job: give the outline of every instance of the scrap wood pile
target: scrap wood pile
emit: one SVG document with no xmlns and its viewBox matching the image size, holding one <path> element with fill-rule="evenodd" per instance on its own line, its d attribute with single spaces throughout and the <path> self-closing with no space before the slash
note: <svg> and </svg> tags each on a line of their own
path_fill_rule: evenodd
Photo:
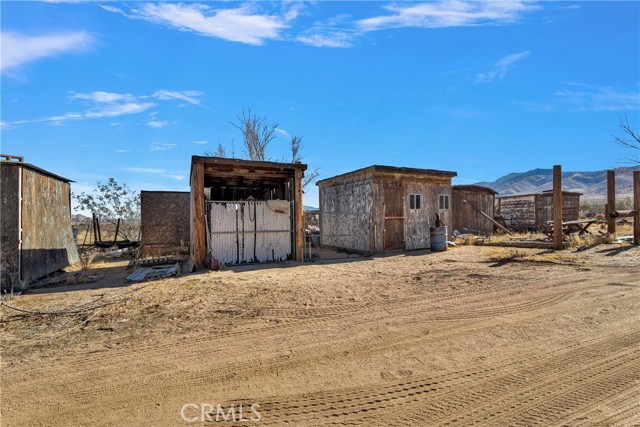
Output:
<svg viewBox="0 0 640 427">
<path fill-rule="evenodd" d="M 128 267 L 131 268 L 137 266 L 137 269 L 127 277 L 127 281 L 136 281 L 153 280 L 165 278 L 177 275 L 179 272 L 184 271 L 188 272 L 191 270 L 190 259 L 180 258 L 170 256 L 168 257 L 134 260 L 130 262 Z"/>
</svg>

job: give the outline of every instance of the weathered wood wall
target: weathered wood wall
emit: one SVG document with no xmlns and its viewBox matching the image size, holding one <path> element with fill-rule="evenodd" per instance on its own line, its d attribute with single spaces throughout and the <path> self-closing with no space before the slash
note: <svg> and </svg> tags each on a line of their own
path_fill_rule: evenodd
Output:
<svg viewBox="0 0 640 427">
<path fill-rule="evenodd" d="M 511 196 L 498 199 L 498 214 L 502 216 L 505 220 L 506 224 L 521 228 L 533 228 L 537 227 L 535 195 L 523 195 L 521 196 Z"/>
<path fill-rule="evenodd" d="M 322 245 L 337 247 L 360 251 L 371 251 L 371 237 L 373 197 L 373 187 L 372 174 L 368 173 L 345 177 L 329 186 L 320 186 L 320 223 L 321 241 Z"/>
<path fill-rule="evenodd" d="M 435 225 L 436 213 L 440 214 L 441 221 L 449 227 L 448 232 L 451 233 L 451 209 L 439 210 L 439 198 L 441 194 L 449 196 L 451 201 L 451 178 L 435 176 L 431 177 L 403 174 L 375 174 L 375 189 L 374 193 L 376 210 L 374 212 L 374 220 L 376 233 L 375 238 L 375 251 L 383 251 L 384 232 L 383 190 L 385 186 L 399 185 L 403 188 L 404 206 L 404 249 L 409 250 L 430 248 L 430 234 L 429 227 Z M 409 210 L 409 194 L 421 194 L 421 210 Z"/>
<path fill-rule="evenodd" d="M 13 288 L 18 289 L 19 283 L 19 222 L 20 176 L 21 168 L 17 166 L 0 163 L 0 221 L 1 225 L 0 232 L 0 285 L 2 289 L 10 291 Z"/>
<path fill-rule="evenodd" d="M 184 255 L 189 253 L 190 227 L 190 192 L 141 191 L 141 238 L 142 244 L 141 253 L 143 257 L 151 257 L 169 255 Z"/>
<path fill-rule="evenodd" d="M 70 190 L 70 184 L 33 170 L 26 168 L 22 168 L 22 235 L 21 268 L 22 280 L 25 287 L 31 281 L 56 271 L 79 261 L 76 243 L 73 237 L 71 221 Z"/>
<path fill-rule="evenodd" d="M 562 218 L 563 222 L 577 220 L 579 219 L 580 201 L 580 194 L 566 192 L 562 192 Z M 536 200 L 537 210 L 538 226 L 546 225 L 548 221 L 553 221 L 553 198 L 552 194 L 543 194 L 537 196 Z"/>
<path fill-rule="evenodd" d="M 489 191 L 454 187 L 452 189 L 452 229 L 464 233 L 468 232 L 489 235 L 493 233 L 494 225 L 490 220 L 484 217 L 474 210 L 471 204 L 484 213 L 493 219 L 494 213 L 494 194 Z M 468 204 L 462 201 L 467 200 Z"/>
<path fill-rule="evenodd" d="M 538 228 L 546 225 L 548 221 L 553 221 L 553 193 L 549 193 L 509 196 L 497 198 L 498 214 L 504 217 L 507 224 L 517 227 L 532 228 Z M 580 194 L 572 192 L 563 192 L 563 221 L 577 220 L 579 216 Z"/>
</svg>

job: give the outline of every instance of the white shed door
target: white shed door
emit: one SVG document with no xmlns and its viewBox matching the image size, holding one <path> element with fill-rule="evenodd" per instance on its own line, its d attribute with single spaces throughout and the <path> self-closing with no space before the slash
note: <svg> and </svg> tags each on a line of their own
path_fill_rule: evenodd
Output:
<svg viewBox="0 0 640 427">
<path fill-rule="evenodd" d="M 282 261 L 289 259 L 292 253 L 292 202 L 279 200 L 267 201 L 207 201 L 207 219 L 209 231 L 208 245 L 214 258 L 220 263 L 228 265 L 255 262 Z"/>
</svg>

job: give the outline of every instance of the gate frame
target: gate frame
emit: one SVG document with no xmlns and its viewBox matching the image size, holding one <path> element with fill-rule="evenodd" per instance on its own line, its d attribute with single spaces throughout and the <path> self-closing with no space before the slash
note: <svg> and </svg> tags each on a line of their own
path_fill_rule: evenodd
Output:
<svg viewBox="0 0 640 427">
<path fill-rule="evenodd" d="M 302 163 L 285 163 L 236 159 L 216 157 L 192 156 L 190 177 L 191 197 L 190 217 L 191 257 L 195 269 L 200 270 L 206 268 L 207 243 L 205 201 L 205 182 L 215 181 L 218 185 L 230 188 L 274 188 L 277 184 L 288 189 L 283 192 L 283 200 L 294 201 L 294 223 L 292 241 L 294 248 L 294 260 L 299 261 L 304 261 L 304 242 L 303 199 L 302 182 L 307 165 Z"/>
</svg>

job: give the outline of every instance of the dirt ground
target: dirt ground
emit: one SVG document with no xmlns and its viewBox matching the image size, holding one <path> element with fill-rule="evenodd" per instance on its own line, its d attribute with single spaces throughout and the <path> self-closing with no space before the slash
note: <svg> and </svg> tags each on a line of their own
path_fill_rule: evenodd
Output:
<svg viewBox="0 0 640 427">
<path fill-rule="evenodd" d="M 324 425 L 393 426 L 640 426 L 640 249 L 626 244 L 601 245 L 578 253 L 466 246 L 441 253 L 411 252 L 320 263 L 247 266 L 138 284 L 125 283 L 126 261 L 94 264 L 92 271 L 100 277 L 97 283 L 42 289 L 21 296 L 7 303 L 30 310 L 75 312 L 32 316 L 2 306 L 2 426 L 163 426 L 220 425 L 309 426 Z"/>
</svg>

